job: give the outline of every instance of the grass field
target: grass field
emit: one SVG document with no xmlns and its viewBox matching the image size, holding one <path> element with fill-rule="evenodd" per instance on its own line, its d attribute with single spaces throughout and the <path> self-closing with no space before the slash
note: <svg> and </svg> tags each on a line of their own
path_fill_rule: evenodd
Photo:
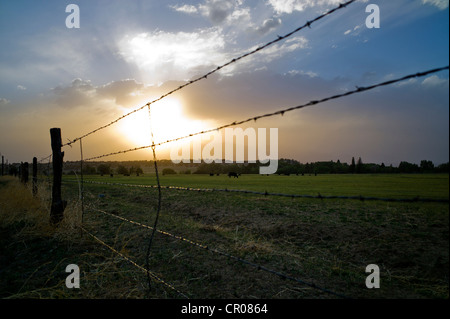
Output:
<svg viewBox="0 0 450 319">
<path fill-rule="evenodd" d="M 202 192 L 163 189 L 159 229 L 259 265 L 353 298 L 449 298 L 449 205 L 437 203 L 397 203 L 374 201 L 297 199 L 236 193 Z M 12 178 L 2 178 L 0 184 L 2 276 L 0 295 L 5 298 L 178 298 L 178 294 L 161 283 L 153 282 L 149 293 L 145 273 L 79 230 L 80 212 L 79 187 L 77 183 L 64 183 L 63 198 L 68 200 L 64 221 L 59 228 L 52 228 L 47 223 L 49 211 L 49 185 L 41 183 L 38 199 L 33 199 L 28 190 Z M 225 256 L 157 232 L 151 249 L 150 270 L 191 298 L 333 298 L 337 297 L 294 281 L 288 280 Z M 188 187 L 241 189 L 293 194 L 356 195 L 389 198 L 449 198 L 449 175 L 355 175 L 275 176 L 244 175 L 236 179 L 225 176 L 194 175 L 168 175 L 160 177 L 162 185 Z M 93 234 L 138 264 L 144 266 L 150 230 L 114 217 L 120 217 L 152 226 L 156 217 L 157 189 L 84 183 L 85 212 L 83 225 Z M 86 181 L 144 185 L 155 185 L 155 177 L 146 175 L 138 177 L 117 177 L 84 176 Z M 72 290 L 65 288 L 65 265 L 76 263 L 81 269 L 81 289 Z M 379 289 L 367 289 L 365 267 L 375 263 L 380 267 L 381 281 Z M 64 181 L 76 180 L 75 176 L 64 176 Z"/>
<path fill-rule="evenodd" d="M 241 175 L 238 179 L 229 177 L 224 174 L 219 176 L 178 174 L 161 176 L 161 185 L 212 189 L 216 188 L 241 189 L 275 193 L 298 194 L 315 195 L 320 194 L 325 196 L 329 195 L 368 196 L 388 198 L 413 198 L 417 196 L 424 198 L 448 198 L 449 190 L 449 182 L 448 175 L 438 174 L 405 175 L 384 174 L 365 175 L 367 174 L 353 175 L 283 176 L 273 175 L 269 176 L 253 175 Z M 116 176 L 112 178 L 95 175 L 85 176 L 83 180 L 116 183 L 150 185 L 156 185 L 155 175 L 135 177 Z M 76 178 L 67 176 L 64 180 L 76 180 Z"/>
</svg>

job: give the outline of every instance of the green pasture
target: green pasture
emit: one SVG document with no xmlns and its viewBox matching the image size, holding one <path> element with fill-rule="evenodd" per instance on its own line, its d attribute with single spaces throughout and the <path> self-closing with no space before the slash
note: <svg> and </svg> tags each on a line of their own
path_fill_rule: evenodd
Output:
<svg viewBox="0 0 450 319">
<path fill-rule="evenodd" d="M 419 198 L 447 199 L 449 194 L 449 175 L 445 174 L 359 174 L 325 175 L 286 176 L 272 175 L 268 176 L 248 174 L 250 175 L 242 175 L 238 178 L 230 177 L 224 174 L 211 176 L 200 174 L 160 175 L 160 184 L 166 186 L 173 186 L 214 189 L 242 189 L 255 191 L 292 194 L 318 195 L 357 196 L 369 196 L 387 198 Z M 129 176 L 113 175 L 115 177 L 95 175 L 84 176 L 84 181 L 147 185 L 156 185 L 155 173 L 138 176 Z M 63 180 L 77 180 L 76 176 L 65 176 Z"/>
</svg>

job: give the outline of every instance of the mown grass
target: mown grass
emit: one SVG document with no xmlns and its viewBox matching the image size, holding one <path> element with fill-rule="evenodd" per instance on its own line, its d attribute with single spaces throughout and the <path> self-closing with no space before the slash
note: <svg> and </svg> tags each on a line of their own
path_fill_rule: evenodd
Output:
<svg viewBox="0 0 450 319">
<path fill-rule="evenodd" d="M 163 189 L 159 229 L 263 266 L 354 298 L 448 298 L 449 245 L 448 204 L 396 203 L 342 200 L 295 199 L 231 193 L 211 193 Z M 40 190 L 41 198 L 33 199 L 29 191 L 14 180 L 2 180 L 0 186 L 2 250 L 7 255 L 2 261 L 3 280 L 0 292 L 3 298 L 180 298 L 175 292 L 160 283 L 153 282 L 151 290 L 147 290 L 145 274 L 85 234 L 81 235 L 77 225 L 80 221 L 80 202 L 77 183 L 64 183 L 63 198 L 70 200 L 63 225 L 57 228 L 48 226 L 48 186 L 43 185 Z M 192 298 L 332 298 L 336 297 L 293 281 L 281 279 L 277 276 L 180 240 L 157 233 L 151 251 L 150 270 Z M 380 196 L 397 198 L 412 197 L 448 198 L 448 175 L 269 176 L 242 176 L 238 179 L 221 176 L 187 175 L 166 175 L 161 180 L 164 185 L 210 188 L 235 188 L 303 194 Z M 98 212 L 99 209 L 152 227 L 155 218 L 157 203 L 157 190 L 93 184 L 86 183 L 84 225 L 88 230 L 140 265 L 144 266 L 150 230 Z M 82 273 L 80 290 L 70 290 L 65 287 L 65 266 L 71 263 L 79 264 Z M 107 177 L 85 176 L 85 180 L 155 185 L 154 177 Z M 378 264 L 381 272 L 381 289 L 365 288 L 365 267 L 369 264 Z"/>
</svg>

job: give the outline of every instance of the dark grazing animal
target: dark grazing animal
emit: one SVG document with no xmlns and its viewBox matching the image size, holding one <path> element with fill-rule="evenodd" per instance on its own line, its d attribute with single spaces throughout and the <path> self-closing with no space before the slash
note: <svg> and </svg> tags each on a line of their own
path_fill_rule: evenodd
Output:
<svg viewBox="0 0 450 319">
<path fill-rule="evenodd" d="M 233 177 L 232 176 L 236 178 L 240 177 L 239 176 L 236 172 L 229 172 L 228 175 L 229 178 Z"/>
</svg>

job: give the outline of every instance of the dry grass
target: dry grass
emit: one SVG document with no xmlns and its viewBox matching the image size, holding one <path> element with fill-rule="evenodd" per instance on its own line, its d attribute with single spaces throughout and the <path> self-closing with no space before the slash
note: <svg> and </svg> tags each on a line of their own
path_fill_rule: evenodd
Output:
<svg viewBox="0 0 450 319">
<path fill-rule="evenodd" d="M 0 193 L 0 201 L 2 204 L 0 207 L 0 225 L 3 229 L 19 224 L 24 226 L 14 235 L 19 238 L 26 237 L 40 236 L 63 240 L 71 239 L 77 230 L 79 232 L 80 218 L 80 206 L 78 200 L 69 204 L 64 213 L 64 219 L 57 228 L 49 223 L 51 191 L 47 183 L 39 184 L 37 196 L 33 197 L 30 185 L 24 185 L 15 179 L 7 177 L 3 181 L 8 183 L 8 187 L 3 187 Z"/>
<path fill-rule="evenodd" d="M 39 185 L 38 196 L 33 198 L 30 186 L 25 186 L 15 179 L 8 177 L 3 177 L 0 181 L 0 268 L 2 272 L 2 279 L 0 283 L 0 297 L 8 299 L 27 298 L 49 299 L 70 298 L 142 298 L 145 290 L 140 283 L 143 282 L 134 269 L 123 267 L 123 260 L 110 252 L 101 249 L 87 237 L 82 235 L 79 227 L 81 218 L 80 204 L 77 199 L 70 201 L 64 212 L 64 220 L 56 227 L 49 222 L 50 208 L 50 190 L 47 183 Z M 65 285 L 66 272 L 65 267 L 72 263 L 78 264 L 82 273 L 83 289 L 68 289 Z M 127 277 L 133 278 L 128 286 L 121 280 L 116 279 Z"/>
</svg>

